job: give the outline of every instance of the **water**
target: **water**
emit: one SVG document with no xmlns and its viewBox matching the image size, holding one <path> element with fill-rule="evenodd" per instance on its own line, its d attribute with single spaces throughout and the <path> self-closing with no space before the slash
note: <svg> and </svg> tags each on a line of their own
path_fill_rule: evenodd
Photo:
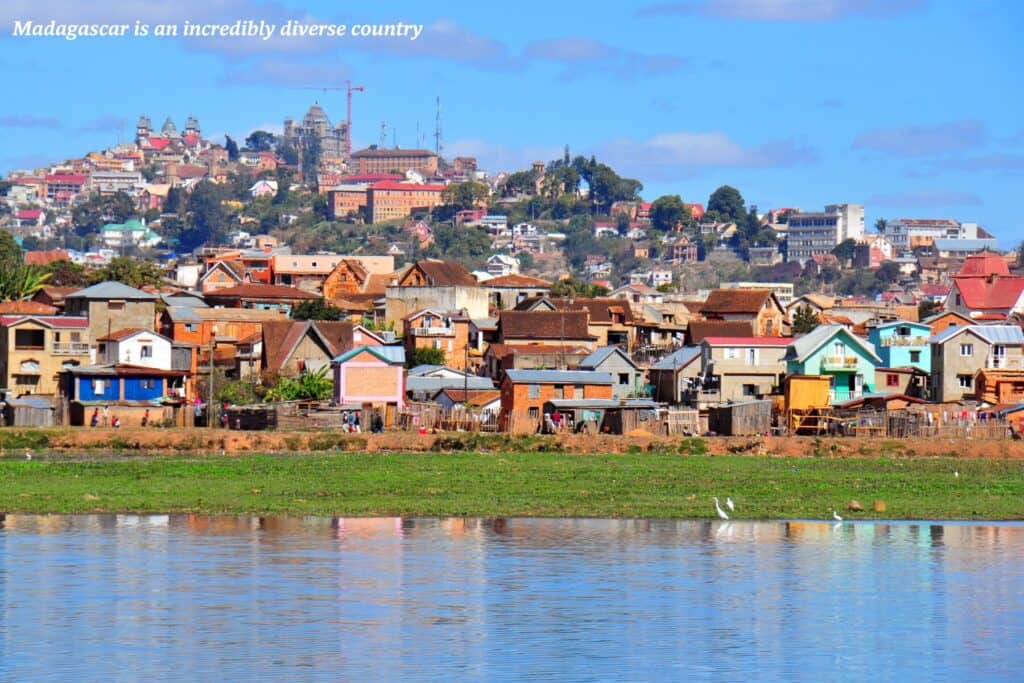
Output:
<svg viewBox="0 0 1024 683">
<path fill-rule="evenodd" d="M 0 681 L 205 681 L 278 680 L 284 681 L 495 680 L 652 681 L 1021 680 L 1024 656 L 1024 525 L 781 522 L 733 523 L 652 520 L 219 518 L 191 516 L 6 516 L 0 535 Z"/>
</svg>

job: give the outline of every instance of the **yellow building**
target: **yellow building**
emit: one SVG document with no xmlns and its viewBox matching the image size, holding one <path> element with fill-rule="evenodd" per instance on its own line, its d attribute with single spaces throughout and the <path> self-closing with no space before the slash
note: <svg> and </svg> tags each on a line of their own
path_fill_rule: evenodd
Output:
<svg viewBox="0 0 1024 683">
<path fill-rule="evenodd" d="M 85 365 L 90 363 L 88 319 L 84 317 L 17 315 L 2 315 L 0 319 L 0 379 L 3 387 L 13 390 L 16 395 L 32 394 L 47 395 L 57 395 L 59 388 L 59 374 L 66 365 Z"/>
</svg>

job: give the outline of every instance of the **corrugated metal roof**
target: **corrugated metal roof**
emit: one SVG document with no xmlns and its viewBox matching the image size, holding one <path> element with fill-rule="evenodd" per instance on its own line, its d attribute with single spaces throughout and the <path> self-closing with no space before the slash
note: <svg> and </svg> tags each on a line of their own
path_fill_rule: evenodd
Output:
<svg viewBox="0 0 1024 683">
<path fill-rule="evenodd" d="M 950 327 L 929 339 L 930 343 L 941 344 L 962 332 L 969 331 L 973 333 L 992 344 L 1024 344 L 1024 331 L 1017 325 L 968 325 Z"/>
<path fill-rule="evenodd" d="M 596 408 L 605 409 L 614 408 L 653 409 L 664 407 L 665 404 L 659 403 L 651 399 L 552 399 L 546 402 L 559 409 L 583 408 Z"/>
<path fill-rule="evenodd" d="M 156 300 L 157 296 L 115 281 L 106 281 L 67 295 L 66 299 L 78 298 L 95 299 L 107 299 Z"/>
<path fill-rule="evenodd" d="M 508 370 L 505 375 L 512 381 L 518 383 L 531 383 L 535 384 L 546 383 L 573 384 L 613 384 L 613 378 L 611 374 L 591 371 L 528 370 Z"/>
<path fill-rule="evenodd" d="M 470 390 L 494 390 L 494 383 L 490 378 L 474 376 L 462 377 L 440 377 L 406 376 L 406 392 L 422 393 L 432 395 L 445 388 L 458 389 L 466 388 Z"/>
<path fill-rule="evenodd" d="M 579 365 L 579 369 L 592 369 L 599 365 L 612 355 L 617 353 L 628 362 L 631 366 L 636 367 L 632 359 L 627 355 L 617 346 L 600 347 L 582 359 Z"/>
<path fill-rule="evenodd" d="M 941 251 L 982 251 L 986 249 L 993 249 L 997 248 L 997 240 L 993 239 L 965 239 L 943 238 L 935 238 L 933 242 L 935 249 Z"/>
<path fill-rule="evenodd" d="M 394 364 L 404 364 L 405 360 L 405 352 L 404 347 L 398 346 L 357 346 L 344 353 L 339 355 L 332 360 L 333 363 L 343 363 L 363 352 L 368 352 L 386 362 Z"/>
<path fill-rule="evenodd" d="M 651 365 L 650 370 L 672 370 L 684 367 L 699 357 L 701 353 L 701 348 L 696 346 L 681 348 Z"/>
<path fill-rule="evenodd" d="M 813 353 L 836 335 L 845 332 L 845 338 L 859 347 L 878 363 L 882 362 L 875 351 L 873 345 L 859 338 L 842 325 L 821 325 L 808 333 L 795 339 L 790 346 L 796 361 L 803 362 Z"/>
<path fill-rule="evenodd" d="M 184 306 L 174 305 L 169 307 L 165 310 L 171 321 L 179 323 L 198 323 L 203 321 L 196 313 L 196 307 L 190 306 Z"/>
</svg>

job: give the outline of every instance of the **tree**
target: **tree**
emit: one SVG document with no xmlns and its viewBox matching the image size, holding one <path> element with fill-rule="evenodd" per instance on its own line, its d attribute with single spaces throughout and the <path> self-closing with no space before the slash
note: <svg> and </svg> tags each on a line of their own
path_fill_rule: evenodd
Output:
<svg viewBox="0 0 1024 683">
<path fill-rule="evenodd" d="M 311 320 L 334 321 L 343 320 L 345 317 L 345 313 L 342 309 L 330 304 L 322 297 L 308 300 L 299 303 L 292 311 L 292 317 L 296 320 Z"/>
<path fill-rule="evenodd" d="M 746 213 L 744 201 L 739 191 L 731 186 L 725 185 L 718 188 L 710 195 L 707 207 L 707 211 L 713 211 L 720 215 L 723 221 L 740 223 L 744 218 Z"/>
<path fill-rule="evenodd" d="M 180 247 L 187 251 L 191 251 L 208 243 L 219 243 L 225 239 L 228 229 L 229 219 L 222 203 L 221 190 L 217 185 L 209 181 L 202 181 L 195 187 L 188 200 L 186 228 L 179 238 Z"/>
<path fill-rule="evenodd" d="M 135 288 L 141 288 L 145 286 L 160 286 L 162 282 L 162 272 L 159 266 L 153 262 L 127 257 L 115 257 L 105 266 L 94 271 L 89 278 L 92 284 L 107 281 L 116 281 Z"/>
<path fill-rule="evenodd" d="M 298 150 L 293 146 L 282 143 L 277 146 L 276 151 L 277 155 L 281 157 L 285 164 L 291 166 L 297 166 L 299 162 L 299 157 Z"/>
<path fill-rule="evenodd" d="M 460 183 L 454 183 L 448 186 L 442 191 L 441 198 L 445 205 L 453 211 L 472 209 L 484 202 L 489 196 L 489 191 L 486 185 L 472 180 Z"/>
<path fill-rule="evenodd" d="M 875 222 L 874 226 L 877 232 L 882 233 L 884 232 L 887 226 L 887 220 L 883 218 L 878 218 Z"/>
<path fill-rule="evenodd" d="M 277 138 L 272 133 L 261 130 L 254 130 L 245 140 L 246 148 L 251 151 L 260 152 L 271 151 L 274 147 Z"/>
<path fill-rule="evenodd" d="M 310 136 L 304 139 L 303 143 L 301 159 L 301 170 L 305 179 L 314 178 L 316 174 L 322 154 L 322 148 L 320 139 L 316 136 Z"/>
<path fill-rule="evenodd" d="M 442 258 L 459 261 L 464 264 L 476 265 L 481 263 L 491 251 L 490 237 L 485 230 L 475 227 L 462 226 L 456 227 L 446 224 L 437 224 L 433 230 L 434 242 L 423 251 L 428 257 Z"/>
<path fill-rule="evenodd" d="M 9 264 L 17 264 L 23 262 L 23 253 L 21 248 L 8 230 L 0 230 L 0 264 L 6 265 Z"/>
<path fill-rule="evenodd" d="M 831 252 L 835 256 L 841 265 L 845 266 L 850 264 L 853 258 L 856 246 L 856 242 L 853 238 L 848 238 L 837 245 Z"/>
<path fill-rule="evenodd" d="M 942 305 L 934 300 L 928 299 L 922 299 L 918 306 L 918 320 L 924 320 L 937 313 L 942 309 Z"/>
<path fill-rule="evenodd" d="M 650 210 L 651 225 L 657 230 L 665 232 L 675 229 L 679 225 L 684 222 L 684 218 L 689 218 L 689 210 L 684 204 L 679 195 L 668 195 L 657 198 L 651 205 Z"/>
<path fill-rule="evenodd" d="M 567 278 L 554 283 L 550 289 L 550 295 L 557 297 L 576 297 L 591 298 L 605 296 L 609 291 L 607 288 L 600 285 L 596 285 L 580 280 L 573 278 Z"/>
<path fill-rule="evenodd" d="M 239 157 L 239 150 L 236 142 L 229 136 L 225 134 L 225 149 L 228 155 L 229 161 L 234 162 L 238 161 Z"/>
<path fill-rule="evenodd" d="M 508 176 L 502 186 L 501 192 L 503 197 L 508 197 L 523 194 L 532 195 L 535 191 L 535 182 L 536 178 L 532 171 L 518 171 Z"/>
<path fill-rule="evenodd" d="M 521 270 L 530 270 L 534 268 L 535 264 L 535 260 L 533 254 L 526 251 L 524 251 L 519 253 L 516 257 L 519 261 Z"/>
<path fill-rule="evenodd" d="M 407 363 L 410 368 L 416 367 L 420 365 L 444 365 L 445 361 L 445 354 L 443 350 L 435 348 L 415 348 Z"/>
<path fill-rule="evenodd" d="M 87 201 L 77 204 L 72 211 L 72 222 L 78 235 L 84 237 L 97 232 L 107 223 L 122 223 L 137 215 L 136 207 L 131 197 L 124 192 L 120 191 L 110 195 L 93 195 Z"/>
<path fill-rule="evenodd" d="M 333 378 L 327 375 L 328 368 L 326 366 L 315 372 L 304 372 L 297 377 L 282 377 L 276 386 L 267 392 L 264 400 L 268 402 L 306 400 L 325 400 L 331 397 L 333 390 Z"/>
<path fill-rule="evenodd" d="M 815 329 L 820 323 L 819 317 L 809 305 L 804 304 L 797 307 L 793 316 L 792 331 L 795 334 L 805 334 Z"/>
<path fill-rule="evenodd" d="M 68 260 L 64 259 L 55 261 L 46 266 L 46 270 L 51 275 L 47 284 L 58 287 L 84 287 L 89 285 L 89 278 L 83 266 L 79 264 L 75 264 Z"/>
<path fill-rule="evenodd" d="M 17 262 L 2 262 L 0 266 L 0 301 L 13 301 L 25 299 L 33 295 L 46 284 L 51 275 L 42 268 L 28 265 Z"/>
<path fill-rule="evenodd" d="M 162 210 L 166 213 L 181 213 L 184 206 L 184 197 L 182 192 L 177 186 L 172 186 L 169 190 Z"/>
</svg>

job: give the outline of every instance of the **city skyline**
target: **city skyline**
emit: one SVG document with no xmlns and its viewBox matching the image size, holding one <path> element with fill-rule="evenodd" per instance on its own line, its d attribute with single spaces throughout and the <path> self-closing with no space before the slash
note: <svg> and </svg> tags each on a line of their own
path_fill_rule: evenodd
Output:
<svg viewBox="0 0 1024 683">
<path fill-rule="evenodd" d="M 445 155 L 475 155 L 489 172 L 523 169 L 533 160 L 558 158 L 567 144 L 573 154 L 592 155 L 644 183 L 644 198 L 679 193 L 686 201 L 703 202 L 718 185 L 731 184 L 761 210 L 796 205 L 810 211 L 837 202 L 864 203 L 869 227 L 879 217 L 950 217 L 982 224 L 1009 248 L 1024 237 L 1014 218 L 1014 191 L 1024 170 L 1024 128 L 1020 94 L 1014 78 L 1022 50 L 1012 34 L 1024 11 L 995 3 L 847 0 L 808 3 L 785 0 L 708 0 L 589 12 L 526 1 L 516 13 L 462 3 L 433 11 L 409 2 L 392 3 L 386 13 L 349 7 L 340 13 L 328 3 L 274 4 L 233 0 L 217 4 L 185 2 L 172 9 L 150 2 L 122 3 L 115 8 L 85 8 L 68 2 L 10 3 L 0 10 L 4 27 L 2 59 L 13 96 L 0 106 L 0 128 L 5 140 L 0 172 L 51 163 L 101 148 L 133 137 L 135 119 L 145 112 L 159 125 L 168 114 L 179 124 L 194 113 L 208 138 L 222 143 L 225 132 L 241 142 L 247 132 L 258 128 L 280 132 L 284 117 L 299 119 L 318 100 L 334 122 L 344 118 L 344 93 L 307 88 L 341 86 L 347 78 L 367 90 L 354 96 L 354 148 L 375 143 L 384 120 L 388 146 L 417 147 L 416 128 L 432 149 L 436 97 L 441 97 Z M 423 23 L 419 40 L 78 39 L 12 38 L 14 20 L 123 21 L 176 22 L 241 20 Z"/>
</svg>

